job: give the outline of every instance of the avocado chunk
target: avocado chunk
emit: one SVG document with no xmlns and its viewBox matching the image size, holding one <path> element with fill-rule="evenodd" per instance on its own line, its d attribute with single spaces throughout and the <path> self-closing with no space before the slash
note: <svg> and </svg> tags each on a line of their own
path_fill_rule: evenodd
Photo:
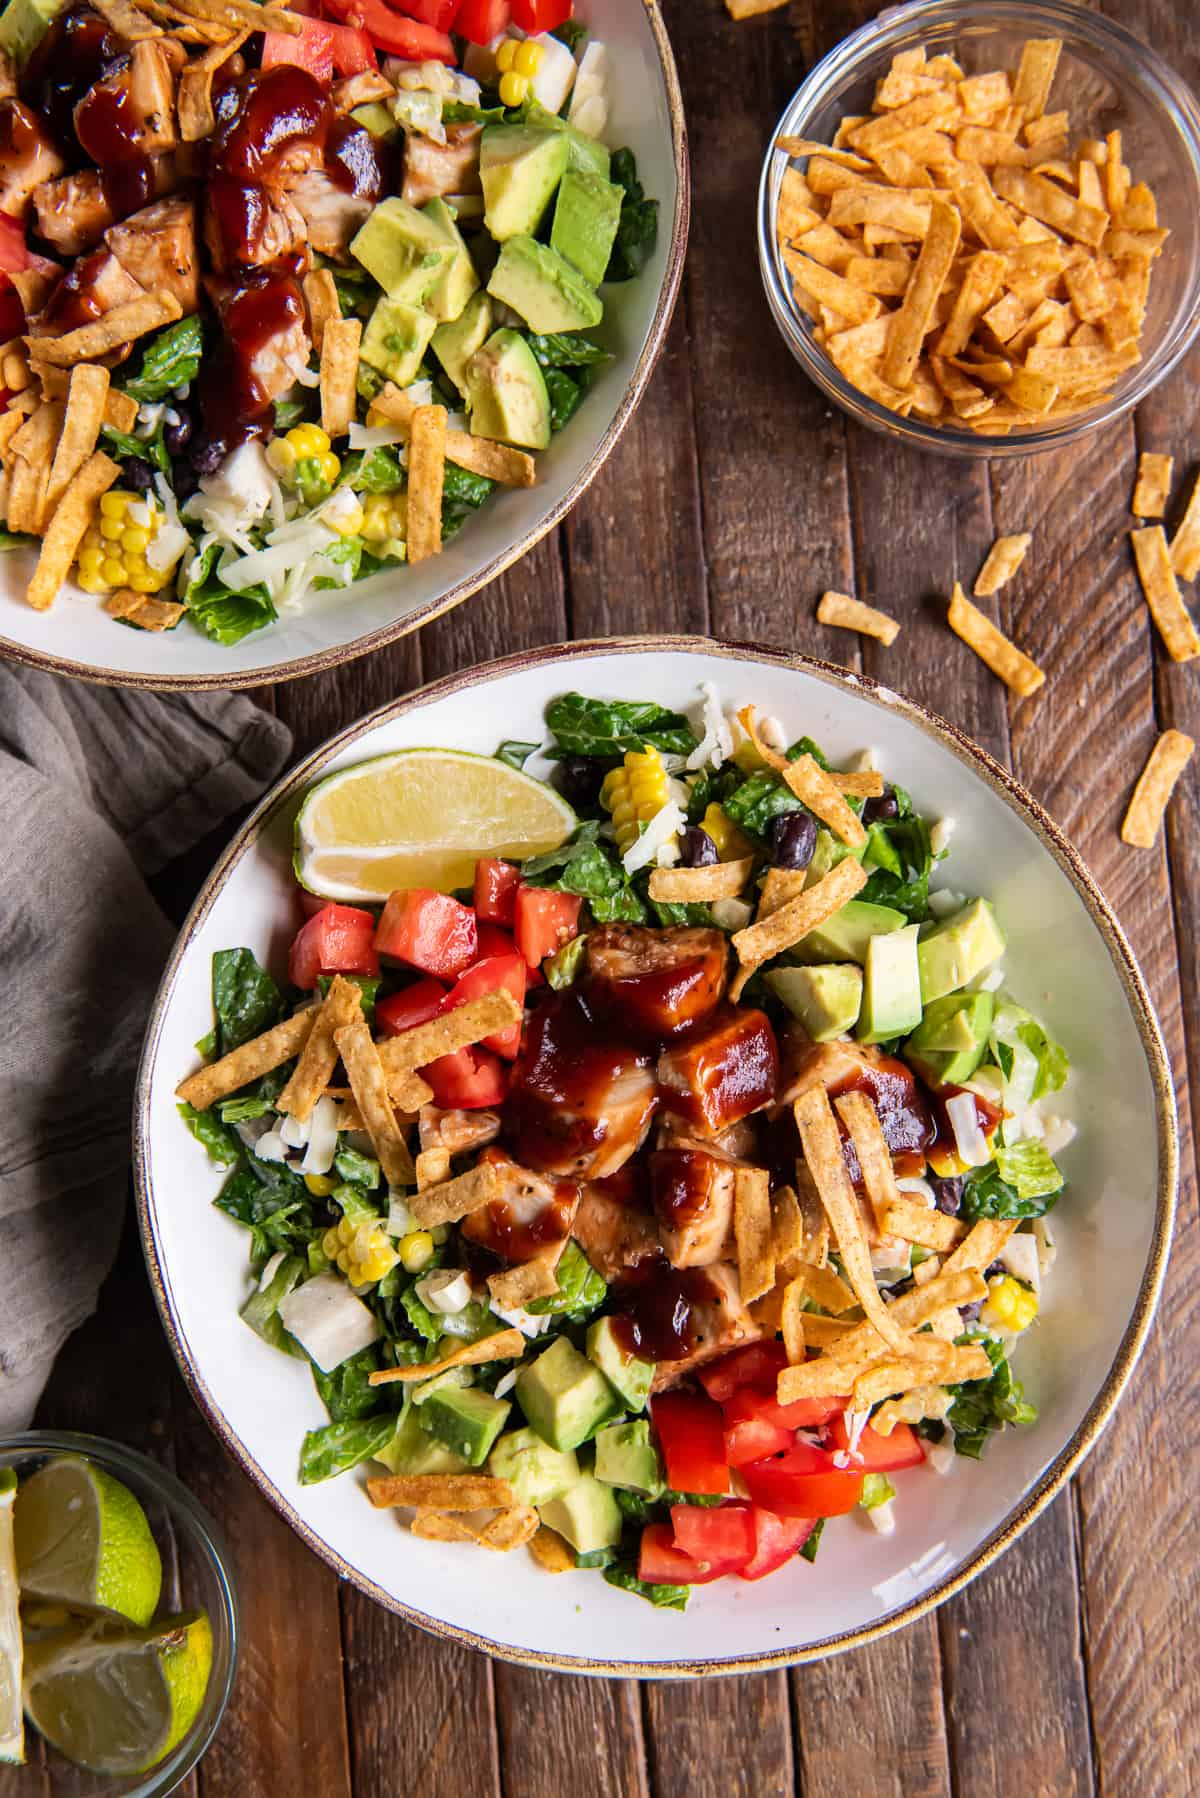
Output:
<svg viewBox="0 0 1200 1798">
<path fill-rule="evenodd" d="M 607 181 L 610 173 L 611 155 L 603 142 L 580 131 L 556 114 L 550 113 L 535 101 L 526 108 L 526 124 L 562 134 L 566 138 L 568 149 L 567 169 L 596 174 Z"/>
<path fill-rule="evenodd" d="M 430 200 L 422 210 L 422 216 L 437 226 L 452 254 L 440 270 L 424 302 L 426 307 L 441 323 L 456 320 L 480 285 L 479 278 L 466 245 L 457 227 L 455 216 L 444 200 L 440 197 Z"/>
<path fill-rule="evenodd" d="M 533 449 L 544 449 L 550 440 L 550 404 L 544 376 L 526 340 L 514 330 L 505 329 L 495 332 L 467 362 L 465 372 L 472 434 Z"/>
<path fill-rule="evenodd" d="M 468 1470 L 468 1461 L 421 1427 L 419 1410 L 410 1404 L 402 1416 L 395 1434 L 389 1442 L 377 1452 L 376 1458 L 395 1474 L 458 1473 Z"/>
<path fill-rule="evenodd" d="M 437 320 L 424 309 L 385 295 L 377 303 L 363 333 L 360 346 L 360 357 L 400 387 L 407 386 L 416 378 L 421 362 L 437 327 Z"/>
<path fill-rule="evenodd" d="M 568 169 L 560 184 L 551 231 L 551 248 L 568 261 L 595 287 L 601 283 L 608 265 L 620 218 L 624 189 L 596 175 Z"/>
<path fill-rule="evenodd" d="M 920 942 L 918 950 L 922 999 L 925 1004 L 963 987 L 994 964 L 1006 949 L 1006 940 L 988 900 L 976 899 L 929 930 Z"/>
<path fill-rule="evenodd" d="M 574 1449 L 620 1410 L 620 1401 L 607 1380 L 591 1362 L 576 1351 L 566 1336 L 558 1336 L 538 1358 L 520 1371 L 516 1384 L 516 1396 L 531 1425 L 551 1447 L 561 1450 Z"/>
<path fill-rule="evenodd" d="M 861 900 L 850 900 L 821 926 L 800 940 L 795 952 L 797 959 L 805 963 L 846 962 L 865 963 L 868 945 L 875 936 L 901 929 L 907 921 L 903 913 L 893 908 Z"/>
<path fill-rule="evenodd" d="M 605 1317 L 595 1321 L 588 1330 L 586 1341 L 587 1356 L 606 1378 L 630 1410 L 644 1410 L 655 1370 L 655 1364 L 630 1353 L 621 1342 L 612 1317 Z"/>
<path fill-rule="evenodd" d="M 835 963 L 774 970 L 765 976 L 766 982 L 803 1026 L 814 1043 L 829 1041 L 851 1030 L 859 1019 L 863 994 L 863 972 L 857 964 Z"/>
<path fill-rule="evenodd" d="M 819 828 L 813 856 L 809 864 L 805 886 L 812 886 L 843 860 L 852 857 L 861 861 L 865 855 L 867 843 L 854 847 L 844 843 L 826 828 Z"/>
<path fill-rule="evenodd" d="M 373 276 L 389 297 L 402 301 L 414 308 L 421 307 L 441 276 L 454 259 L 457 247 L 445 232 L 439 218 L 423 212 L 394 195 L 377 204 L 350 244 L 351 255 Z"/>
<path fill-rule="evenodd" d="M 856 1035 L 866 1045 L 909 1033 L 921 1020 L 921 997 L 917 950 L 918 925 L 910 925 L 872 937 L 867 945 L 862 1004 Z"/>
<path fill-rule="evenodd" d="M 44 36 L 50 23 L 62 9 L 65 0 L 9 0 L 0 18 L 0 48 L 19 65 L 26 60 Z"/>
<path fill-rule="evenodd" d="M 578 1554 L 591 1554 L 616 1545 L 621 1536 L 622 1516 L 611 1488 L 590 1474 L 583 1474 L 578 1481 L 560 1496 L 537 1508 L 542 1522 L 565 1538 Z"/>
<path fill-rule="evenodd" d="M 926 1005 L 920 1026 L 909 1038 L 903 1050 L 904 1057 L 934 1084 L 960 1084 L 973 1075 L 985 1054 L 994 1016 L 994 997 L 989 991 L 947 995 Z"/>
<path fill-rule="evenodd" d="M 601 322 L 604 307 L 594 290 L 561 254 L 525 235 L 509 238 L 502 246 L 500 255 L 488 283 L 488 292 L 511 307 L 538 333 L 567 332 L 589 328 Z"/>
<path fill-rule="evenodd" d="M 485 224 L 492 237 L 500 242 L 536 231 L 569 162 L 569 145 L 565 134 L 552 128 L 522 124 L 497 124 L 484 127 L 480 149 L 480 175 L 485 203 Z"/>
<path fill-rule="evenodd" d="M 602 1482 L 655 1497 L 665 1488 L 656 1449 L 650 1438 L 649 1422 L 645 1419 L 637 1419 L 603 1429 L 595 1437 L 595 1475 Z"/>
<path fill-rule="evenodd" d="M 470 359 L 482 346 L 492 330 L 492 309 L 487 294 L 476 290 L 457 319 L 439 325 L 433 334 L 432 347 L 447 374 L 465 400 L 468 396 L 466 366 Z"/>
<path fill-rule="evenodd" d="M 574 1451 L 559 1451 L 551 1447 L 529 1426 L 502 1434 L 492 1448 L 487 1468 L 493 1477 L 508 1480 L 518 1503 L 537 1506 L 558 1497 L 579 1480 L 581 1471 Z"/>
<path fill-rule="evenodd" d="M 355 122 L 364 126 L 375 138 L 388 139 L 395 137 L 398 133 L 399 127 L 392 115 L 385 106 L 377 102 L 369 102 L 352 109 L 351 116 Z"/>
<path fill-rule="evenodd" d="M 421 1426 L 472 1467 L 480 1467 L 487 1458 L 509 1415 L 512 1405 L 478 1389 L 445 1387 L 431 1394 L 421 1408 Z"/>
</svg>

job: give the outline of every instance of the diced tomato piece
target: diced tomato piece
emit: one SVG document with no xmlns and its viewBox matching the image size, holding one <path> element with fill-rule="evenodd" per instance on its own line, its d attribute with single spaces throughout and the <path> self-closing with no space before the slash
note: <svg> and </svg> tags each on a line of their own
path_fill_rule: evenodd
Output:
<svg viewBox="0 0 1200 1798">
<path fill-rule="evenodd" d="M 845 1408 L 849 1401 L 849 1397 L 816 1397 L 796 1400 L 777 1407 L 778 1420 L 786 1422 L 792 1429 L 820 1429 L 834 1416 Z"/>
<path fill-rule="evenodd" d="M 516 896 L 520 883 L 520 870 L 513 864 L 498 858 L 482 857 L 476 862 L 474 893 L 474 900 L 477 917 L 480 921 L 511 927 L 514 921 Z"/>
<path fill-rule="evenodd" d="M 472 44 L 485 45 L 505 31 L 510 21 L 511 13 L 510 0 L 463 0 L 455 22 L 455 30 Z"/>
<path fill-rule="evenodd" d="M 24 332 L 26 323 L 24 308 L 19 294 L 6 274 L 0 273 L 0 331 L 5 342 Z"/>
<path fill-rule="evenodd" d="M 922 1464 L 925 1458 L 920 1440 L 909 1425 L 899 1422 L 887 1436 L 876 1433 L 868 1423 L 859 1435 L 855 1452 L 858 1458 L 852 1463 L 871 1472 L 891 1472 Z M 843 1414 L 832 1421 L 830 1440 L 833 1448 L 846 1451 L 851 1443 Z"/>
<path fill-rule="evenodd" d="M 778 1374 L 788 1363 L 783 1343 L 773 1340 L 753 1342 L 731 1352 L 701 1369 L 697 1376 L 710 1397 L 721 1404 L 739 1388 L 747 1386 L 774 1394 Z"/>
<path fill-rule="evenodd" d="M 392 10 L 383 0 L 324 0 L 325 9 L 338 20 L 364 31 L 376 47 L 410 61 L 434 60 L 453 65 L 456 59 L 452 41 L 447 34 Z"/>
<path fill-rule="evenodd" d="M 482 959 L 460 977 L 451 991 L 446 1006 L 449 1010 L 490 992 L 504 990 L 510 992 L 520 1006 L 524 1006 L 527 978 L 527 970 L 523 958 L 514 952 Z M 522 1026 L 519 1019 L 506 1029 L 482 1038 L 484 1045 L 507 1059 L 515 1059 L 519 1052 Z"/>
<path fill-rule="evenodd" d="M 262 68 L 285 63 L 303 68 L 325 86 L 332 81 L 334 64 L 333 53 L 333 32 L 337 28 L 315 19 L 306 19 L 300 32 L 296 34 L 267 30 L 263 35 Z"/>
<path fill-rule="evenodd" d="M 751 1416 L 731 1421 L 727 1420 L 724 1432 L 725 1456 L 730 1468 L 738 1468 L 782 1452 L 792 1446 L 795 1433 L 762 1417 Z"/>
<path fill-rule="evenodd" d="M 476 922 L 473 910 L 446 894 L 429 889 L 409 889 L 391 893 L 376 931 L 375 944 L 378 953 L 404 962 L 425 972 L 451 981 L 478 960 Z"/>
<path fill-rule="evenodd" d="M 743 1467 L 741 1473 L 751 1497 L 757 1503 L 783 1517 L 814 1518 L 844 1514 L 852 1509 L 862 1495 L 863 1472 L 837 1469 L 829 1453 L 799 1441 L 782 1455 Z"/>
<path fill-rule="evenodd" d="M 307 991 L 316 987 L 319 976 L 337 973 L 373 976 L 379 973 L 378 955 L 374 946 L 375 919 L 370 911 L 329 902 L 303 925 L 293 941 L 289 957 L 289 979 L 294 986 Z"/>
<path fill-rule="evenodd" d="M 572 16 L 574 0 L 512 0 L 513 17 L 520 28 L 529 34 L 534 34 L 552 31 Z"/>
<path fill-rule="evenodd" d="M 670 1507 L 675 1545 L 690 1557 L 711 1571 L 728 1572 L 738 1571 L 748 1563 L 754 1553 L 755 1533 L 750 1507 L 738 1503 L 716 1507 L 703 1507 L 681 1504 Z"/>
<path fill-rule="evenodd" d="M 447 32 L 454 23 L 459 6 L 459 0 L 390 0 L 396 9 L 412 19 L 440 32 Z"/>
<path fill-rule="evenodd" d="M 431 978 L 423 978 L 378 1002 L 375 1011 L 376 1024 L 381 1032 L 387 1035 L 399 1035 L 411 1028 L 429 1021 L 441 1013 L 448 997 L 448 989 L 441 983 Z"/>
<path fill-rule="evenodd" d="M 435 1104 L 443 1109 L 491 1108 L 502 1103 L 507 1092 L 507 1073 L 500 1059 L 485 1048 L 471 1046 L 441 1057 L 419 1070 L 433 1090 Z"/>
<path fill-rule="evenodd" d="M 817 1518 L 783 1517 L 756 1505 L 750 1509 L 756 1538 L 754 1552 L 749 1562 L 739 1570 L 740 1577 L 749 1580 L 757 1580 L 774 1571 L 798 1553 L 816 1526 Z"/>
<path fill-rule="evenodd" d="M 477 940 L 478 956 L 480 960 L 499 955 L 511 955 L 517 953 L 515 942 L 511 932 L 496 924 L 491 923 L 477 922 Z M 527 969 L 527 980 L 532 972 Z"/>
<path fill-rule="evenodd" d="M 582 899 L 575 895 L 521 886 L 516 893 L 514 916 L 514 932 L 518 948 L 531 968 L 540 967 L 540 963 L 577 935 Z"/>
<path fill-rule="evenodd" d="M 646 1526 L 642 1533 L 638 1566 L 638 1578 L 645 1583 L 675 1585 L 709 1583 L 723 1576 L 721 1570 L 706 1568 L 675 1546 L 672 1526 L 665 1523 L 654 1523 Z"/>
<path fill-rule="evenodd" d="M 759 1422 L 792 1435 L 797 1429 L 818 1428 L 841 1410 L 846 1401 L 841 1399 L 803 1399 L 780 1404 L 771 1392 L 744 1387 L 734 1392 L 723 1404 L 726 1431 L 742 1423 Z"/>
<path fill-rule="evenodd" d="M 0 269 L 6 273 L 22 272 L 30 266 L 30 255 L 26 243 L 24 227 L 20 220 L 5 213 L 0 213 Z"/>
<path fill-rule="evenodd" d="M 335 74 L 341 78 L 362 72 L 375 70 L 378 66 L 376 53 L 369 37 L 364 30 L 351 26 L 331 24 L 333 64 Z"/>
<path fill-rule="evenodd" d="M 679 1492 L 706 1495 L 723 1495 L 729 1491 L 729 1473 L 724 1454 L 723 1418 L 720 1410 L 706 1395 L 672 1390 L 652 1399 L 652 1417 L 666 1465 L 668 1483 Z"/>
</svg>

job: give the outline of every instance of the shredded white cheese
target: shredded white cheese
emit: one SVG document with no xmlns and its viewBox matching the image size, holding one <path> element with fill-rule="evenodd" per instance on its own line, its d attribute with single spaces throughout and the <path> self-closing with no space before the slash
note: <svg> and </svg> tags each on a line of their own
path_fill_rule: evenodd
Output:
<svg viewBox="0 0 1200 1798">
<path fill-rule="evenodd" d="M 940 889 L 929 893 L 929 910 L 935 918 L 942 919 L 961 909 L 966 902 L 964 896 L 946 889 Z"/>
<path fill-rule="evenodd" d="M 686 767 L 691 771 L 710 765 L 716 770 L 733 754 L 734 744 L 733 731 L 722 710 L 718 693 L 714 682 L 707 681 L 700 684 L 701 718 L 697 731 L 700 741 L 687 759 Z"/>
<path fill-rule="evenodd" d="M 654 816 L 623 857 L 623 866 L 626 874 L 630 875 L 658 860 L 663 849 L 674 844 L 674 840 L 684 827 L 685 819 L 680 807 L 673 801 L 668 801 Z"/>
<path fill-rule="evenodd" d="M 955 1095 L 946 1101 L 946 1111 L 954 1132 L 958 1158 L 968 1166 L 977 1167 L 986 1165 L 991 1158 L 991 1152 L 979 1121 L 974 1094 L 963 1092 Z"/>
<path fill-rule="evenodd" d="M 323 1096 L 317 1102 L 308 1122 L 308 1145 L 300 1167 L 303 1174 L 324 1175 L 332 1168 L 337 1148 L 339 1107 L 336 1102 Z"/>
<path fill-rule="evenodd" d="M 946 852 L 955 830 L 957 821 L 952 817 L 945 817 L 936 821 L 931 828 L 930 837 L 931 850 L 936 857 Z"/>
<path fill-rule="evenodd" d="M 469 1277 L 463 1269 L 440 1268 L 415 1282 L 415 1289 L 422 1303 L 431 1311 L 447 1316 L 460 1314 L 471 1301 L 473 1295 Z"/>
</svg>

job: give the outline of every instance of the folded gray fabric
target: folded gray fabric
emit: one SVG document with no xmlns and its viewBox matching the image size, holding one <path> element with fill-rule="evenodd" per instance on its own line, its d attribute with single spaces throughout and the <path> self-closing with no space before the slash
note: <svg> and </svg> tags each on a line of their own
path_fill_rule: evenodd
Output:
<svg viewBox="0 0 1200 1798">
<path fill-rule="evenodd" d="M 61 682 L 47 675 L 0 666 L 0 1119 L 0 1432 L 26 1427 L 59 1346 L 90 1311 L 115 1253 L 127 1189 L 133 1078 L 150 1002 L 174 934 L 143 881 L 264 790 L 287 760 L 292 738 L 285 726 L 246 699 L 227 695 L 160 696 Z"/>
</svg>

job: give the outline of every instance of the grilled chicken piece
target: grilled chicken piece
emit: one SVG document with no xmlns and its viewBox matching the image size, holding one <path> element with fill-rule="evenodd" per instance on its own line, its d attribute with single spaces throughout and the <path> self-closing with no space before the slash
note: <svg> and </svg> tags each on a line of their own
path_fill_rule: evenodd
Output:
<svg viewBox="0 0 1200 1798">
<path fill-rule="evenodd" d="M 882 1054 L 877 1048 L 840 1041 L 814 1045 L 801 1030 L 795 1029 L 785 1035 L 778 1100 L 779 1112 L 789 1111 L 796 1099 L 816 1086 L 824 1086 L 832 1098 L 856 1088 L 865 1091 L 878 1112 L 884 1137 L 893 1156 L 904 1154 L 920 1155 L 934 1139 L 935 1130 L 929 1104 L 913 1071 L 900 1059 Z M 859 1178 L 857 1159 L 851 1146 L 847 1145 L 847 1162 L 854 1180 Z"/>
<path fill-rule="evenodd" d="M 700 1148 L 721 1158 L 754 1165 L 764 1165 L 764 1116 L 760 1113 L 738 1121 L 714 1137 L 701 1142 L 696 1139 L 695 1127 L 686 1120 L 664 1109 L 657 1116 L 654 1145 L 660 1149 L 683 1148 Z"/>
<path fill-rule="evenodd" d="M 0 100 L 0 211 L 17 218 L 24 217 L 30 198 L 41 184 L 61 174 L 66 165 L 49 133 L 30 108 L 18 99 L 10 97 Z"/>
<path fill-rule="evenodd" d="M 778 1053 L 772 1027 L 764 1012 L 725 1006 L 659 1057 L 658 1078 L 665 1105 L 688 1121 L 701 1137 L 715 1136 L 774 1099 L 778 1073 Z"/>
<path fill-rule="evenodd" d="M 482 192 L 479 165 L 482 125 L 466 120 L 446 127 L 446 145 L 439 145 L 429 138 L 416 135 L 407 136 L 402 199 L 415 206 L 421 206 L 431 199 L 440 196 Z"/>
<path fill-rule="evenodd" d="M 178 142 L 175 113 L 173 59 L 158 38 L 133 43 L 128 63 L 89 88 L 74 108 L 75 133 L 83 149 L 101 168 L 118 165 L 173 148 Z"/>
<path fill-rule="evenodd" d="M 741 1301 L 735 1268 L 726 1263 L 717 1262 L 703 1270 L 684 1275 L 690 1308 L 685 1329 L 688 1351 L 683 1357 L 672 1360 L 660 1360 L 652 1384 L 652 1390 L 657 1391 L 673 1386 L 700 1367 L 733 1348 L 759 1338 L 763 1333 Z"/>
<path fill-rule="evenodd" d="M 589 1004 L 623 1021 L 626 1026 L 658 1042 L 675 1035 L 712 1013 L 725 990 L 728 953 L 726 937 L 718 930 L 688 927 L 661 929 L 612 924 L 593 931 L 588 935 Z"/>
<path fill-rule="evenodd" d="M 59 335 L 95 320 L 119 305 L 144 297 L 144 290 L 112 254 L 104 248 L 79 259 L 55 287 L 42 311 L 30 321 L 29 334 L 34 337 Z"/>
<path fill-rule="evenodd" d="M 440 1110 L 431 1104 L 422 1108 L 419 1115 L 419 1137 L 421 1149 L 442 1148 L 453 1157 L 486 1146 L 496 1141 L 501 1131 L 500 1113 L 484 1110 Z"/>
<path fill-rule="evenodd" d="M 37 232 L 64 256 L 74 256 L 98 244 L 106 231 L 116 220 L 118 215 L 99 169 L 87 169 L 41 184 L 33 195 Z M 178 173 L 174 153 L 164 153 L 149 159 L 153 192 L 157 199 L 172 193 L 177 185 Z"/>
<path fill-rule="evenodd" d="M 707 1266 L 724 1258 L 733 1224 L 734 1163 L 696 1148 L 676 1148 L 656 1151 L 650 1156 L 651 1191 L 661 1239 L 669 1262 L 676 1268 Z"/>
<path fill-rule="evenodd" d="M 286 185 L 287 196 L 304 221 L 311 246 L 318 253 L 334 259 L 347 259 L 350 241 L 365 222 L 374 207 L 372 199 L 346 192 L 320 170 L 312 170 L 302 175 L 290 178 Z"/>
<path fill-rule="evenodd" d="M 179 195 L 142 209 L 124 221 L 107 229 L 104 242 L 122 265 L 149 293 L 171 293 L 178 301 L 185 316 L 198 309 L 198 270 L 194 202 Z"/>
<path fill-rule="evenodd" d="M 460 1220 L 461 1235 L 508 1262 L 520 1263 L 562 1248 L 570 1235 L 579 1202 L 579 1188 L 573 1184 L 549 1179 L 509 1160 L 501 1151 L 489 1150 L 484 1157 L 502 1169 L 505 1183 L 502 1194 Z"/>
<path fill-rule="evenodd" d="M 608 1196 L 596 1186 L 585 1186 L 575 1218 L 572 1233 L 592 1265 L 608 1282 L 619 1281 L 621 1277 L 644 1262 L 656 1259 L 661 1253 L 659 1238 L 654 1219 L 640 1207 L 623 1203 Z"/>
<path fill-rule="evenodd" d="M 387 101 L 394 98 L 396 90 L 391 82 L 377 70 L 365 70 L 335 82 L 331 90 L 331 98 L 338 113 L 346 113 L 363 104 Z"/>
<path fill-rule="evenodd" d="M 302 213 L 286 193 L 280 189 L 218 175 L 207 185 L 204 221 L 204 239 L 215 268 L 226 274 L 240 267 L 262 266 L 298 255 L 307 259 L 307 226 Z"/>
<path fill-rule="evenodd" d="M 570 990 L 556 994 L 536 1009 L 530 1019 L 522 1052 L 515 1064 L 505 1116 L 518 1159 L 527 1166 L 571 1179 L 602 1179 L 616 1172 L 644 1142 L 656 1104 L 656 1081 L 650 1055 L 599 1031 L 578 993 Z"/>
</svg>

